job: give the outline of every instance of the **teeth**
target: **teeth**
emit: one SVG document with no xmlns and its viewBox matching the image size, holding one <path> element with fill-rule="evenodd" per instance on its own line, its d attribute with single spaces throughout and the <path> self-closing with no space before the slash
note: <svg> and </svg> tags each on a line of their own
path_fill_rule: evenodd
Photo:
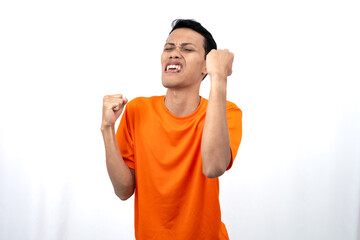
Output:
<svg viewBox="0 0 360 240">
<path fill-rule="evenodd" d="M 175 69 L 180 71 L 181 70 L 181 66 L 179 65 L 168 65 L 166 68 L 167 72 L 169 69 Z"/>
</svg>

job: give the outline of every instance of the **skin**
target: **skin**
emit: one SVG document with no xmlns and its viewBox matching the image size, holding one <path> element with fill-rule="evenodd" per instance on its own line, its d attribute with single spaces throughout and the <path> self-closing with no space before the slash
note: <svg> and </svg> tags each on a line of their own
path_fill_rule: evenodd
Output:
<svg viewBox="0 0 360 240">
<path fill-rule="evenodd" d="M 118 146 L 115 134 L 115 122 L 119 117 L 123 111 L 124 107 L 128 100 L 120 94 L 116 95 L 105 96 L 103 99 L 103 116 L 102 120 L 101 129 L 104 141 L 106 156 L 106 162 L 108 173 L 114 188 L 115 193 L 121 200 L 125 200 L 129 198 L 134 192 L 135 188 L 135 171 L 127 166 L 122 157 Z"/>
<path fill-rule="evenodd" d="M 170 112 L 177 116 L 187 116 L 196 110 L 200 102 L 200 97 L 199 93 L 201 81 L 206 74 L 209 75 L 211 83 L 210 92 L 201 145 L 201 151 L 203 170 L 203 174 L 209 178 L 215 178 L 220 176 L 224 173 L 230 162 L 231 156 L 226 110 L 226 99 L 227 77 L 231 75 L 234 55 L 227 50 L 213 50 L 207 55 L 205 60 L 204 40 L 203 36 L 193 30 L 185 28 L 180 28 L 173 31 L 168 38 L 165 44 L 163 52 L 161 56 L 162 76 L 162 85 L 167 88 L 165 99 L 165 105 Z M 125 200 L 129 198 L 133 193 L 135 188 L 135 171 L 127 166 L 123 160 L 116 141 L 114 125 L 128 101 L 121 94 L 116 95 L 105 96 L 103 100 L 103 118 L 101 128 L 104 140 L 106 155 L 106 160 L 108 172 L 116 194 L 120 199 Z M 182 68 L 180 72 L 167 72 L 165 69 L 167 64 L 176 62 L 182 64 Z"/>
<path fill-rule="evenodd" d="M 204 42 L 203 36 L 193 30 L 184 28 L 180 28 L 173 31 L 168 38 L 161 56 L 162 74 L 162 85 L 167 88 L 165 100 L 165 104 L 170 112 L 177 116 L 186 116 L 192 113 L 198 106 L 200 102 L 199 90 L 200 88 L 201 80 L 206 74 L 206 70 L 205 51 L 203 46 Z M 166 73 L 165 70 L 166 64 L 173 61 L 182 63 L 182 70 L 178 73 Z"/>
</svg>

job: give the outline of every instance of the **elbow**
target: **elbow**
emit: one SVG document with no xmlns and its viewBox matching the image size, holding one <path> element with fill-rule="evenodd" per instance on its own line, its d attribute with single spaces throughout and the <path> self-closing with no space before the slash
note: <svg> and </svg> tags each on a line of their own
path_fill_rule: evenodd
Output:
<svg viewBox="0 0 360 240">
<path fill-rule="evenodd" d="M 119 198 L 120 200 L 125 201 L 131 197 L 131 195 L 126 196 L 122 195 L 116 194 Z"/>
<path fill-rule="evenodd" d="M 118 197 L 123 201 L 125 201 L 130 198 L 133 194 L 134 193 L 134 189 L 126 191 L 127 192 L 116 190 L 115 188 L 115 193 L 117 197 Z"/>
<path fill-rule="evenodd" d="M 224 174 L 230 162 L 230 157 L 226 157 L 226 158 L 218 156 L 206 154 L 202 154 L 202 171 L 204 175 L 208 178 L 215 178 L 219 177 Z M 223 159 L 229 159 L 229 161 L 220 161 Z"/>
<path fill-rule="evenodd" d="M 219 177 L 224 174 L 225 171 L 219 170 L 212 170 L 214 171 L 207 170 L 203 170 L 203 175 L 204 173 L 205 177 L 210 178 L 215 178 Z"/>
<path fill-rule="evenodd" d="M 224 173 L 226 169 L 221 168 L 217 167 L 218 168 L 214 167 L 203 167 L 203 174 L 208 178 L 215 178 L 219 177 L 224 174 Z"/>
<path fill-rule="evenodd" d="M 215 178 L 219 177 L 224 174 L 229 165 L 231 161 L 231 152 L 229 147 L 229 150 L 225 152 L 213 151 L 204 151 L 203 148 L 201 152 L 202 162 L 202 171 L 204 175 L 208 178 Z"/>
</svg>

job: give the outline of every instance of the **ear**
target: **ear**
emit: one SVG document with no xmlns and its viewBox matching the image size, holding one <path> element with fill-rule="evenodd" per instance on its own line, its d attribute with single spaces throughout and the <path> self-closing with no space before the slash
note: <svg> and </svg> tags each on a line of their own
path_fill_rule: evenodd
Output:
<svg viewBox="0 0 360 240">
<path fill-rule="evenodd" d="M 201 73 L 202 79 L 203 81 L 204 78 L 207 74 L 206 66 Z"/>
<path fill-rule="evenodd" d="M 207 71 L 206 67 L 202 73 L 204 75 L 208 74 Z"/>
<path fill-rule="evenodd" d="M 206 64 L 206 60 L 203 68 L 202 73 L 203 75 L 204 73 L 204 77 L 207 73 L 208 75 Z"/>
</svg>

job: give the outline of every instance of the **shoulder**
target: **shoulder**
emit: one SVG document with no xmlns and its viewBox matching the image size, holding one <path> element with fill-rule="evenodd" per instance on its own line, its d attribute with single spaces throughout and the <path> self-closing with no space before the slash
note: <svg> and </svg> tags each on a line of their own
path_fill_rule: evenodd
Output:
<svg viewBox="0 0 360 240">
<path fill-rule="evenodd" d="M 132 107 L 141 107 L 145 105 L 149 105 L 154 104 L 160 101 L 160 99 L 164 96 L 153 96 L 151 97 L 137 97 L 131 100 L 127 103 L 127 106 Z"/>
<path fill-rule="evenodd" d="M 238 113 L 242 114 L 242 112 L 240 108 L 234 103 L 230 101 L 227 100 L 226 103 L 226 108 L 227 112 L 240 112 Z M 208 99 L 202 97 L 203 100 L 205 104 L 204 105 L 206 109 L 208 103 Z"/>
<path fill-rule="evenodd" d="M 242 113 L 241 109 L 234 103 L 230 101 L 227 101 L 226 108 L 227 106 L 227 111 L 236 111 Z"/>
<path fill-rule="evenodd" d="M 126 106 L 126 110 L 131 112 L 144 111 L 148 109 L 149 109 L 157 104 L 161 103 L 161 98 L 162 100 L 163 96 L 154 96 L 150 97 L 137 97 L 129 101 Z"/>
<path fill-rule="evenodd" d="M 126 118 L 132 121 L 138 122 L 142 122 L 152 116 L 154 116 L 154 114 L 161 103 L 162 96 L 155 96 L 151 97 L 137 97 L 131 100 L 127 103 L 124 112 L 125 119 Z"/>
</svg>

